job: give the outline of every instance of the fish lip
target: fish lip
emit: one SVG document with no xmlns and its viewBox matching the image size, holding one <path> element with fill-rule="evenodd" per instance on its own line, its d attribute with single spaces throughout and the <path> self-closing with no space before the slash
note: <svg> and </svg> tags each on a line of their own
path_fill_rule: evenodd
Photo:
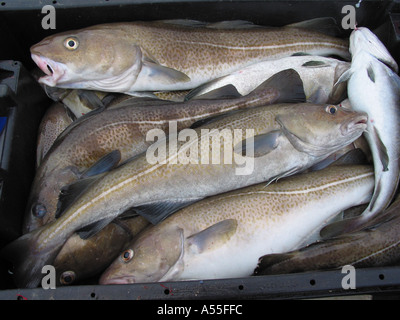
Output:
<svg viewBox="0 0 400 320">
<path fill-rule="evenodd" d="M 55 62 L 52 60 L 42 56 L 32 53 L 31 56 L 32 60 L 37 64 L 37 66 L 47 75 L 42 77 L 37 80 L 41 83 L 51 86 L 56 86 L 59 80 L 64 76 L 65 72 L 65 68 L 63 68 L 63 64 Z"/>
<path fill-rule="evenodd" d="M 349 121 L 343 124 L 341 128 L 341 133 L 344 135 L 357 131 L 361 131 L 359 130 L 365 131 L 367 127 L 368 119 L 368 118 L 367 114 L 361 114 Z"/>
</svg>

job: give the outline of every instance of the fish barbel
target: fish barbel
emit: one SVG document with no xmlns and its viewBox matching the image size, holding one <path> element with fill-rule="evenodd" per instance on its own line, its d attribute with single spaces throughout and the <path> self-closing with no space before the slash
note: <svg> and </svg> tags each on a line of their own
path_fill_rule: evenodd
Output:
<svg viewBox="0 0 400 320">
<path fill-rule="evenodd" d="M 301 171 L 324 159 L 329 154 L 347 145 L 359 137 L 365 129 L 367 118 L 365 114 L 347 111 L 332 105 L 316 105 L 304 103 L 279 104 L 241 110 L 218 118 L 195 129 L 182 130 L 178 140 L 161 139 L 149 147 L 146 152 L 141 154 L 97 179 L 87 179 L 79 182 L 79 187 L 74 185 L 64 189 L 60 201 L 58 219 L 17 239 L 5 247 L 0 254 L 13 262 L 16 284 L 25 287 L 36 287 L 40 281 L 42 265 L 51 264 L 63 244 L 75 231 L 97 222 L 96 228 L 102 227 L 127 210 L 131 208 L 155 225 L 181 208 L 209 196 L 258 183 L 275 180 Z M 172 149 L 167 151 L 166 144 L 173 146 L 176 142 L 176 152 Z M 229 155 L 225 159 L 225 150 L 235 150 Z"/>
<path fill-rule="evenodd" d="M 324 222 L 349 206 L 369 201 L 372 193 L 374 179 L 372 166 L 334 166 L 315 172 L 302 174 L 282 179 L 271 185 L 260 184 L 208 198 L 183 209 L 159 224 L 146 230 L 128 246 L 100 278 L 100 284 L 120 284 L 165 281 L 245 277 L 251 275 L 256 267 L 260 254 L 285 252 L 297 247 L 311 233 L 322 226 Z"/>
<path fill-rule="evenodd" d="M 133 94 L 145 91 L 168 91 L 192 89 L 210 80 L 230 73 L 249 64 L 262 60 L 288 56 L 301 52 L 318 55 L 336 55 L 349 59 L 348 40 L 332 37 L 294 25 L 280 28 L 271 28 L 252 25 L 247 22 L 234 21 L 209 24 L 188 20 L 161 21 L 102 24 L 75 31 L 69 31 L 50 36 L 31 47 L 31 57 L 46 75 L 38 80 L 43 84 L 65 88 L 76 88 Z"/>
</svg>

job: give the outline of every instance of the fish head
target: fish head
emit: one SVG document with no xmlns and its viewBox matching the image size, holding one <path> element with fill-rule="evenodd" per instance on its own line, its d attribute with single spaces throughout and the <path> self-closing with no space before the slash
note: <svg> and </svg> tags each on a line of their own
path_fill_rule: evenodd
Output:
<svg viewBox="0 0 400 320">
<path fill-rule="evenodd" d="M 102 275 L 99 281 L 100 284 L 121 284 L 147 282 L 156 282 L 162 279 L 164 280 L 167 275 L 173 272 L 179 272 L 180 261 L 182 260 L 183 252 L 183 230 L 177 227 L 165 227 L 163 222 L 158 225 L 152 226 L 146 230 L 124 250 Z"/>
<path fill-rule="evenodd" d="M 363 27 L 358 27 L 353 30 L 350 36 L 350 41 L 349 50 L 353 58 L 361 51 L 366 51 L 379 60 L 388 66 L 397 73 L 398 71 L 398 66 L 396 62 L 391 55 L 385 46 L 374 33 L 367 28 Z"/>
<path fill-rule="evenodd" d="M 76 169 L 76 167 L 61 168 L 60 170 L 55 170 L 48 173 L 43 170 L 45 168 L 48 157 L 45 157 L 35 177 L 28 201 L 23 223 L 23 233 L 30 232 L 54 220 L 56 215 L 57 208 L 60 192 L 63 187 L 77 180 L 79 173 Z"/>
<path fill-rule="evenodd" d="M 348 110 L 339 106 L 326 104 L 325 105 L 301 104 L 291 113 L 278 115 L 276 119 L 281 126 L 284 133 L 291 143 L 298 151 L 305 152 L 315 157 L 323 157 L 346 146 L 361 136 L 362 133 L 366 130 L 368 117 L 366 113 L 361 113 Z"/>
<path fill-rule="evenodd" d="M 141 49 L 132 42 L 124 41 L 126 37 L 122 30 L 115 28 L 111 30 L 97 26 L 91 28 L 55 34 L 47 37 L 30 48 L 32 58 L 37 65 L 46 75 L 40 78 L 38 82 L 52 87 L 77 88 L 86 88 L 90 89 L 90 82 L 105 79 L 122 74 L 127 70 L 131 71 L 130 75 L 135 76 L 135 69 L 139 74 L 141 63 Z"/>
</svg>

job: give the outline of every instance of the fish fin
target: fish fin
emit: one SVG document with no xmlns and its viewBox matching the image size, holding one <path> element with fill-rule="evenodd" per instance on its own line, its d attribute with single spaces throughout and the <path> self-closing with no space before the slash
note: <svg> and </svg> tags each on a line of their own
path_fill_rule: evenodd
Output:
<svg viewBox="0 0 400 320">
<path fill-rule="evenodd" d="M 251 92 L 247 96 L 258 94 L 262 94 L 267 88 L 275 88 L 279 93 L 279 98 L 273 103 L 288 103 L 305 102 L 306 98 L 303 85 L 303 82 L 298 72 L 293 69 L 287 69 L 279 72 L 272 76 L 261 84 Z"/>
<path fill-rule="evenodd" d="M 238 143 L 234 148 L 234 152 L 240 155 L 244 156 L 259 157 L 267 154 L 276 149 L 279 144 L 278 138 L 282 135 L 282 130 L 275 130 L 264 134 L 256 135 L 250 139 L 246 139 Z M 252 154 L 247 155 L 247 150 L 249 143 L 253 145 L 253 150 Z"/>
<path fill-rule="evenodd" d="M 154 225 L 158 224 L 160 222 L 180 209 L 185 207 L 201 199 L 191 199 L 189 200 L 165 201 L 147 204 L 139 206 L 135 206 L 133 209 L 137 212 L 136 213 L 144 218 Z"/>
<path fill-rule="evenodd" d="M 94 164 L 89 168 L 86 170 L 81 174 L 81 178 L 83 179 L 97 175 L 111 170 L 117 166 L 121 159 L 121 154 L 119 150 L 115 150 L 111 152 L 102 157 Z"/>
<path fill-rule="evenodd" d="M 80 236 L 81 239 L 86 240 L 98 233 L 100 231 L 115 219 L 113 218 L 107 218 L 95 222 L 80 229 L 75 232 Z"/>
<path fill-rule="evenodd" d="M 369 211 L 373 211 L 373 209 L 380 194 L 381 194 L 382 186 L 382 180 L 379 178 L 378 178 L 375 184 L 373 196 L 372 197 L 369 204 Z"/>
<path fill-rule="evenodd" d="M 318 87 L 318 89 L 313 92 L 307 99 L 307 102 L 311 103 L 320 104 L 326 103 L 327 100 L 327 96 L 323 88 L 322 87 Z"/>
<path fill-rule="evenodd" d="M 336 21 L 333 17 L 319 17 L 321 18 L 316 18 L 303 21 L 286 25 L 286 27 L 306 29 L 316 31 L 323 34 L 336 37 L 341 35 L 342 34 L 341 30 Z"/>
<path fill-rule="evenodd" d="M 331 223 L 323 227 L 320 232 L 320 235 L 323 240 L 334 238 L 347 233 L 358 231 L 363 228 L 366 222 L 367 221 L 360 216 L 349 218 Z"/>
<path fill-rule="evenodd" d="M 232 115 L 239 112 L 242 112 L 242 110 L 238 109 L 240 110 L 233 110 L 220 114 L 213 116 L 208 117 L 204 119 L 199 120 L 193 123 L 190 127 L 190 129 L 194 129 L 200 127 L 204 125 L 207 125 L 219 120 L 229 115 Z"/>
<path fill-rule="evenodd" d="M 291 55 L 292 56 L 311 56 L 311 54 L 304 52 L 297 52 Z"/>
<path fill-rule="evenodd" d="M 248 29 L 259 28 L 263 28 L 262 26 L 258 25 L 246 20 L 232 20 L 228 21 L 223 21 L 214 23 L 210 23 L 206 25 L 207 28 L 214 29 L 227 29 L 225 30 L 234 29 Z"/>
<path fill-rule="evenodd" d="M 301 171 L 303 169 L 299 167 L 295 167 L 281 174 L 274 177 L 269 180 L 268 181 L 265 187 L 266 187 L 273 182 L 277 182 L 279 179 L 287 177 L 295 174 Z"/>
<path fill-rule="evenodd" d="M 87 170 L 81 173 L 78 180 L 68 185 L 61 188 L 55 214 L 55 218 L 59 218 L 65 211 L 86 189 L 103 174 L 108 171 L 112 170 L 119 162 L 121 158 L 120 150 L 115 150 L 101 158 Z"/>
<path fill-rule="evenodd" d="M 201 93 L 205 91 L 206 91 L 205 95 L 206 93 L 207 95 L 207 88 L 218 82 L 226 76 L 222 76 L 224 77 L 217 78 L 215 79 L 198 86 L 195 88 L 189 91 L 189 93 L 184 97 L 184 101 L 192 100 L 198 96 L 204 95 Z"/>
<path fill-rule="evenodd" d="M 139 80 L 139 76 L 141 82 L 148 81 L 153 82 L 155 81 L 159 83 L 168 84 L 173 84 L 185 82 L 189 82 L 190 78 L 185 74 L 175 69 L 170 68 L 148 61 L 144 60 L 142 63 L 142 68 L 139 74 L 137 82 Z"/>
<path fill-rule="evenodd" d="M 38 238 L 42 231 L 43 227 L 42 227 L 29 233 L 23 235 L 5 246 L 0 252 L 0 256 L 11 264 L 11 270 L 13 274 L 13 280 L 18 288 L 37 288 L 43 277 L 42 270 L 43 266 L 53 264 L 53 262 L 60 249 L 59 243 L 46 249 L 37 250 L 38 242 Z"/>
<path fill-rule="evenodd" d="M 345 82 L 349 80 L 353 72 L 350 67 L 350 69 L 346 70 L 348 71 L 343 72 L 343 73 L 338 79 L 334 85 L 334 87 L 339 84 L 343 82 Z"/>
<path fill-rule="evenodd" d="M 191 27 L 195 28 L 196 27 L 204 27 L 208 24 L 206 23 L 201 21 L 189 19 L 169 19 L 165 20 L 157 20 L 156 22 L 160 23 L 176 25 L 180 26 Z"/>
<path fill-rule="evenodd" d="M 369 79 L 374 83 L 375 83 L 375 74 L 373 70 L 372 65 L 369 65 L 367 68 L 367 74 Z"/>
<path fill-rule="evenodd" d="M 313 60 L 312 60 L 305 62 L 302 66 L 302 67 L 313 68 L 317 68 L 327 67 L 331 66 L 327 63 L 323 61 Z"/>
<path fill-rule="evenodd" d="M 268 270 L 270 267 L 292 258 L 296 255 L 293 251 L 289 253 L 275 254 L 268 254 L 263 256 L 259 258 L 257 266 L 254 271 L 252 275 L 264 275 L 269 274 Z"/>
<path fill-rule="evenodd" d="M 334 104 L 338 104 L 347 98 L 347 85 L 346 81 L 339 82 L 340 77 L 342 74 L 350 69 L 350 65 L 344 62 L 339 64 L 338 64 L 335 69 L 334 86 L 333 86 L 330 94 L 327 103 Z"/>
<path fill-rule="evenodd" d="M 185 101 L 187 101 L 186 99 L 198 100 L 202 100 L 223 99 L 235 99 L 240 98 L 243 96 L 237 91 L 236 87 L 231 84 L 227 85 L 205 93 L 200 95 L 195 95 L 190 98 L 190 93 L 185 97 Z"/>
<path fill-rule="evenodd" d="M 237 229 L 238 223 L 236 219 L 226 219 L 215 224 L 197 233 L 192 235 L 187 238 L 187 242 L 191 249 L 197 253 L 201 253 L 207 250 L 216 248 L 224 244 L 229 241 L 231 237 L 235 234 Z"/>
<path fill-rule="evenodd" d="M 103 105 L 102 101 L 95 92 L 96 91 L 88 90 L 77 89 L 77 95 L 80 101 L 91 110 L 99 108 L 104 108 L 104 103 Z"/>
<path fill-rule="evenodd" d="M 372 133 L 372 137 L 378 149 L 379 158 L 381 162 L 382 166 L 382 171 L 388 171 L 389 159 L 388 153 L 386 148 L 380 137 L 379 133 L 375 127 L 373 127 Z"/>
<path fill-rule="evenodd" d="M 72 183 L 61 188 L 58 198 L 57 208 L 55 214 L 55 218 L 58 219 L 81 194 L 95 181 L 99 178 L 99 175 L 92 177 L 78 180 Z"/>
</svg>

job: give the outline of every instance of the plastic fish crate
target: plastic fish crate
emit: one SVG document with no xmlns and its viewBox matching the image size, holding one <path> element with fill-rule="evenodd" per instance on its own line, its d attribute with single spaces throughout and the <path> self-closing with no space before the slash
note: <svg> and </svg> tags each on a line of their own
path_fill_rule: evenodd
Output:
<svg viewBox="0 0 400 320">
<path fill-rule="evenodd" d="M 346 14 L 341 11 L 346 4 L 355 7 L 357 24 L 378 32 L 382 40 L 399 64 L 400 60 L 400 1 L 394 1 L 268 1 L 207 1 L 96 0 L 0 0 L 0 27 L 2 38 L 0 49 L 0 117 L 7 117 L 7 122 L 0 136 L 0 248 L 21 234 L 21 223 L 35 170 L 35 156 L 37 132 L 41 118 L 52 102 L 28 72 L 35 66 L 30 57 L 29 47 L 51 34 L 103 23 L 141 20 L 178 19 L 190 19 L 212 22 L 227 20 L 247 20 L 259 25 L 279 26 L 319 17 L 334 17 L 339 24 Z M 283 299 L 365 295 L 376 298 L 400 297 L 400 266 L 357 269 L 356 289 L 346 289 L 342 288 L 343 272 L 336 270 L 244 278 L 102 286 L 90 283 L 45 290 L 41 288 L 31 289 L 20 289 L 15 287 L 10 278 L 7 263 L 0 260 L 0 299 L 144 299 Z M 46 29 L 42 28 L 42 20 L 46 14 L 41 11 L 44 5 L 54 6 L 56 14 L 56 29 Z M 344 30 L 344 35 L 350 35 L 350 30 Z"/>
</svg>

